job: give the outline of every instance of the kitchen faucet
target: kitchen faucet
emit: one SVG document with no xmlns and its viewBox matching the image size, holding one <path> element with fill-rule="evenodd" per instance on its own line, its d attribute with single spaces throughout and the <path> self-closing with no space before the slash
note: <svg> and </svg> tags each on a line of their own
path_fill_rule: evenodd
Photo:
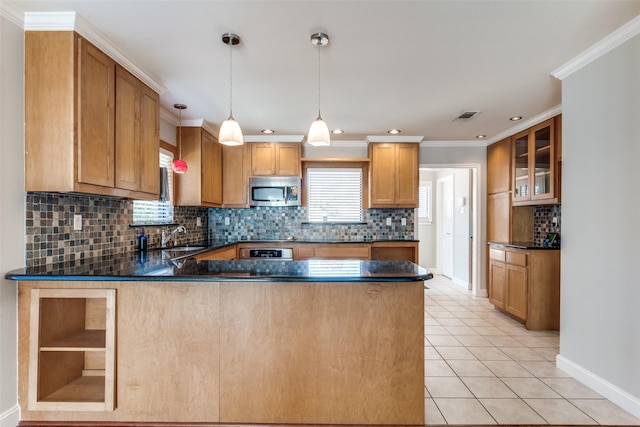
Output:
<svg viewBox="0 0 640 427">
<path fill-rule="evenodd" d="M 174 235 L 181 232 L 186 234 L 187 232 L 185 227 L 183 226 L 179 226 L 172 231 L 172 232 L 167 235 L 166 236 L 165 230 L 162 230 L 161 243 L 161 248 L 166 248 L 167 243 L 171 240 Z"/>
</svg>

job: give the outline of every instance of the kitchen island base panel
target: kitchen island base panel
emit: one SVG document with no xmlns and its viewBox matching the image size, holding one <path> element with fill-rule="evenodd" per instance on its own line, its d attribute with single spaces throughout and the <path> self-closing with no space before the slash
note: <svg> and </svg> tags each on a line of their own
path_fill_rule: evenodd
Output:
<svg viewBox="0 0 640 427">
<path fill-rule="evenodd" d="M 117 294 L 116 339 L 116 405 L 113 411 L 35 411 L 28 406 L 29 381 L 20 381 L 21 426 L 49 425 L 82 426 L 202 425 L 279 424 L 423 425 L 424 419 L 424 327 L 423 282 L 186 282 L 48 281 L 19 282 L 19 367 L 22 378 L 28 378 L 29 354 L 29 314 L 31 289 L 115 289 Z"/>
</svg>

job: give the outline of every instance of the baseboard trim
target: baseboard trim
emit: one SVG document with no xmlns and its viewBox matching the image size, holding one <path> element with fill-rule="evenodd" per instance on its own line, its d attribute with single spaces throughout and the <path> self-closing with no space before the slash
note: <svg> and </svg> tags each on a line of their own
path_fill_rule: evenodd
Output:
<svg viewBox="0 0 640 427">
<path fill-rule="evenodd" d="M 467 281 L 462 280 L 454 276 L 452 279 L 452 283 L 456 284 L 456 285 L 460 286 L 466 290 L 469 290 L 469 282 Z"/>
<path fill-rule="evenodd" d="M 560 369 L 573 377 L 588 387 L 599 393 L 611 401 L 636 417 L 640 418 L 640 398 L 634 396 L 588 370 L 563 356 L 559 354 L 556 358 L 556 366 Z"/>
<path fill-rule="evenodd" d="M 0 427 L 15 427 L 19 424 L 20 407 L 16 404 L 15 406 L 11 408 L 0 414 Z"/>
</svg>

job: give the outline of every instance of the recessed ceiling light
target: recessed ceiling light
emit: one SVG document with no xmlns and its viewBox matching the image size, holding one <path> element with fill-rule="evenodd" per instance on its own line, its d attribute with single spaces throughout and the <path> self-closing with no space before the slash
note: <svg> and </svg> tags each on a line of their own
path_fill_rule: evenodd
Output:
<svg viewBox="0 0 640 427">
<path fill-rule="evenodd" d="M 517 121 L 522 119 L 522 116 L 513 116 L 512 118 L 511 116 L 509 120 L 512 121 Z"/>
<path fill-rule="evenodd" d="M 486 135 L 482 135 L 482 134 L 480 135 L 476 135 L 476 139 L 482 139 L 486 138 Z"/>
<path fill-rule="evenodd" d="M 397 129 L 389 129 L 387 133 L 392 135 L 396 135 L 401 133 L 401 130 Z"/>
<path fill-rule="evenodd" d="M 261 133 L 266 134 L 271 134 L 275 133 L 275 131 L 271 129 L 265 129 L 261 130 Z"/>
<path fill-rule="evenodd" d="M 335 129 L 331 132 L 334 134 L 342 134 L 345 132 L 341 129 Z"/>
</svg>

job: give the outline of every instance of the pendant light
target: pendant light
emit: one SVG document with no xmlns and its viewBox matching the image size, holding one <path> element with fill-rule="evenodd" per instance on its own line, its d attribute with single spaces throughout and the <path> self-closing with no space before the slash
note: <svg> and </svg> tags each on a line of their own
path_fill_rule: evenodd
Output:
<svg viewBox="0 0 640 427">
<path fill-rule="evenodd" d="M 229 46 L 229 66 L 230 85 L 229 83 L 230 93 L 229 99 L 230 103 L 230 113 L 228 119 L 223 122 L 220 128 L 218 138 L 220 144 L 231 146 L 244 145 L 243 137 L 241 129 L 238 123 L 232 116 L 232 47 L 240 43 L 240 38 L 236 34 L 226 33 L 222 37 L 222 41 Z"/>
<path fill-rule="evenodd" d="M 188 167 L 187 163 L 183 160 L 181 160 L 182 140 L 182 111 L 188 107 L 183 104 L 174 104 L 174 108 L 179 109 L 179 130 L 178 134 L 179 142 L 178 140 L 179 155 L 179 159 L 174 161 L 172 165 L 172 169 L 174 173 L 182 174 L 187 172 Z"/>
<path fill-rule="evenodd" d="M 311 124 L 307 138 L 307 142 L 311 145 L 316 146 L 326 146 L 330 145 L 330 136 L 327 124 L 321 117 L 320 108 L 320 47 L 327 45 L 329 41 L 328 35 L 324 33 L 319 32 L 311 35 L 311 44 L 318 47 L 318 117 Z"/>
</svg>

